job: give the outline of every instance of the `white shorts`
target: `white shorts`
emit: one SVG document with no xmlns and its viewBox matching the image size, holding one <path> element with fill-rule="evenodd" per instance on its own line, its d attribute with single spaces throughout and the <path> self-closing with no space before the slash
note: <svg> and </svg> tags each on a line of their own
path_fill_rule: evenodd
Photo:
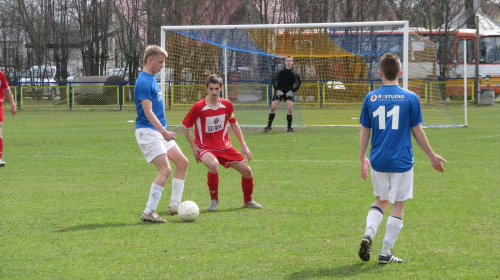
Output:
<svg viewBox="0 0 500 280">
<path fill-rule="evenodd" d="M 154 160 L 154 158 L 162 154 L 165 154 L 170 149 L 177 146 L 175 140 L 166 141 L 160 133 L 156 130 L 149 128 L 137 128 L 135 132 L 136 139 L 140 149 L 143 153 L 145 157 L 147 162 L 150 163 Z"/>
<path fill-rule="evenodd" d="M 371 168 L 371 172 L 372 182 L 374 189 L 374 195 L 380 197 L 380 200 L 387 201 L 388 199 L 392 205 L 397 201 L 405 201 L 408 199 L 413 198 L 413 168 L 408 171 L 403 173 L 387 172 L 378 172 Z"/>
</svg>

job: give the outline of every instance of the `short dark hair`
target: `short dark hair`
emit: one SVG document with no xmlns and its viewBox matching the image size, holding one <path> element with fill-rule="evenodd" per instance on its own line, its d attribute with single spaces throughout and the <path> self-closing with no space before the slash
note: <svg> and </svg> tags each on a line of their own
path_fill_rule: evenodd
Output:
<svg viewBox="0 0 500 280">
<path fill-rule="evenodd" d="M 215 84 L 219 84 L 222 88 L 223 84 L 222 79 L 219 75 L 215 74 L 211 74 L 213 75 L 208 76 L 205 83 L 208 88 L 208 85 L 212 83 Z"/>
<path fill-rule="evenodd" d="M 399 57 L 394 53 L 387 53 L 382 56 L 382 57 L 380 61 L 379 68 L 383 75 L 387 80 L 396 80 L 398 77 L 401 70 L 401 63 Z"/>
</svg>

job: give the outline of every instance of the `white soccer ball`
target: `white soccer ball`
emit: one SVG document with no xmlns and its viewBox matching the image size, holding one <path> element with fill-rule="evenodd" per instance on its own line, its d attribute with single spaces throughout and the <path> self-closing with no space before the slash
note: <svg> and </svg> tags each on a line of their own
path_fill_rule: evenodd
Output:
<svg viewBox="0 0 500 280">
<path fill-rule="evenodd" d="M 178 210 L 178 215 L 182 221 L 187 222 L 191 222 L 197 219 L 199 215 L 199 208 L 197 204 L 195 202 L 191 201 L 184 201 L 179 205 Z"/>
</svg>

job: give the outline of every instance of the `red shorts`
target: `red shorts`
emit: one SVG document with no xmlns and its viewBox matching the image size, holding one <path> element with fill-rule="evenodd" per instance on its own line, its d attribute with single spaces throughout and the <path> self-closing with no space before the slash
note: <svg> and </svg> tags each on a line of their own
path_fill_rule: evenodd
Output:
<svg viewBox="0 0 500 280">
<path fill-rule="evenodd" d="M 220 165 L 224 166 L 225 168 L 229 168 L 228 164 L 236 162 L 241 162 L 245 161 L 243 156 L 239 151 L 232 147 L 226 149 L 222 150 L 211 150 L 201 149 L 199 154 L 199 158 L 201 158 L 204 154 L 209 153 L 215 156 L 218 161 Z"/>
<path fill-rule="evenodd" d="M 4 113 L 3 102 L 0 102 L 0 122 L 4 122 Z"/>
</svg>

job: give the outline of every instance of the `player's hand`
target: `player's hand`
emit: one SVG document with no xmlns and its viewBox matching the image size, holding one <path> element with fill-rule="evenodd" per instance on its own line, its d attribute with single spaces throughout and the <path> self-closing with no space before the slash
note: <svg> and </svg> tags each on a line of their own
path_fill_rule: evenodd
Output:
<svg viewBox="0 0 500 280">
<path fill-rule="evenodd" d="M 280 90 L 277 90 L 276 92 L 276 96 L 279 97 L 283 96 L 284 93 Z"/>
<path fill-rule="evenodd" d="M 361 160 L 361 177 L 364 179 L 362 180 L 366 180 L 368 176 L 368 169 L 370 166 L 370 162 L 365 156 L 365 158 Z"/>
<path fill-rule="evenodd" d="M 286 97 L 290 97 L 288 98 L 293 97 L 293 93 L 294 94 L 292 91 L 288 91 L 286 94 Z"/>
<path fill-rule="evenodd" d="M 197 146 L 196 146 L 192 147 L 192 149 L 193 155 L 197 163 L 201 162 L 201 158 L 199 157 L 200 151 L 199 147 Z"/>
<path fill-rule="evenodd" d="M 175 132 L 166 131 L 163 136 L 166 141 L 176 140 L 174 139 L 176 139 L 176 135 Z"/>
<path fill-rule="evenodd" d="M 16 106 L 11 106 L 11 112 L 12 116 L 16 116 L 15 115 L 17 111 L 17 110 Z"/>
<path fill-rule="evenodd" d="M 443 162 L 446 163 L 448 162 L 443 158 L 440 156 L 436 154 L 433 158 L 430 159 L 432 165 L 434 169 L 440 172 L 444 172 L 444 168 L 442 165 Z"/>
<path fill-rule="evenodd" d="M 251 151 L 247 148 L 249 147 L 244 146 L 246 147 L 242 147 L 242 154 L 247 156 L 248 161 L 250 162 L 252 158 Z"/>
</svg>

